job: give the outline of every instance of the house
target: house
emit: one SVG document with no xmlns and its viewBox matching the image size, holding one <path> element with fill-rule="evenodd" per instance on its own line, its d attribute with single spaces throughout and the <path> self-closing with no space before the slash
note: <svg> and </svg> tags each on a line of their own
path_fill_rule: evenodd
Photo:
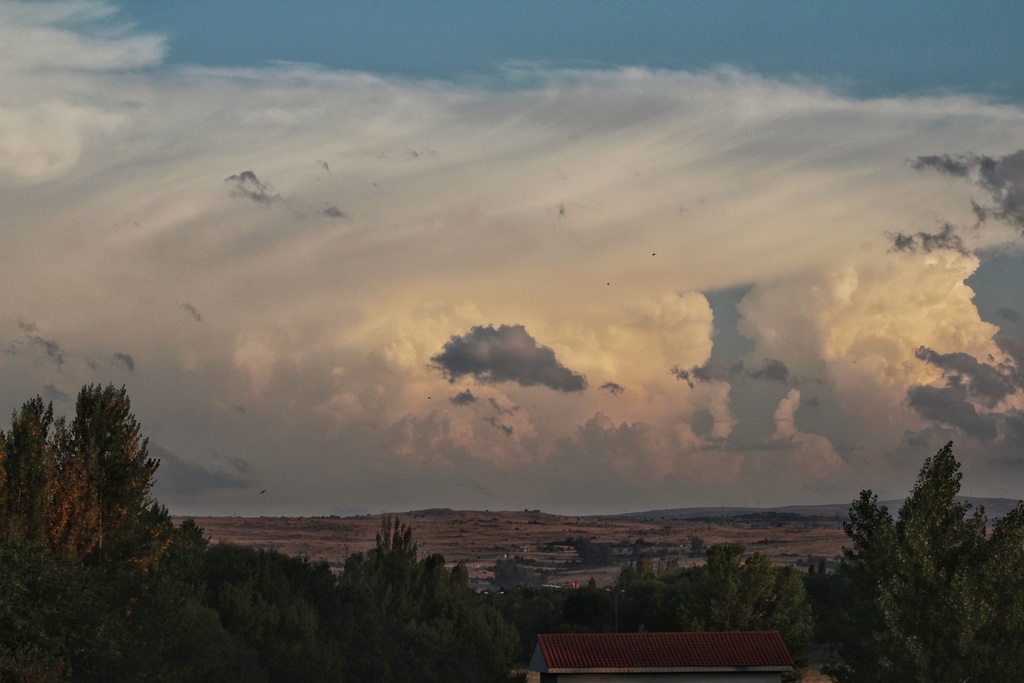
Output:
<svg viewBox="0 0 1024 683">
<path fill-rule="evenodd" d="M 793 661 L 778 631 L 722 632 L 626 633 L 585 634 L 539 634 L 528 669 L 540 673 L 540 683 L 740 683 L 780 683 L 783 673 L 793 671 Z"/>
</svg>

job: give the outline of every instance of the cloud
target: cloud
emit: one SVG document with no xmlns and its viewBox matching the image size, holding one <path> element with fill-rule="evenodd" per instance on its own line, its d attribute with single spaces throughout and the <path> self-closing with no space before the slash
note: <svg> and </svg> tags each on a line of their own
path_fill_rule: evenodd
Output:
<svg viewBox="0 0 1024 683">
<path fill-rule="evenodd" d="M 46 387 L 110 381 L 113 349 L 148 359 L 128 388 L 148 435 L 180 453 L 186 443 L 201 482 L 218 474 L 246 478 L 231 462 L 241 456 L 274 487 L 278 509 L 254 508 L 245 488 L 197 486 L 194 500 L 181 493 L 174 505 L 241 514 L 319 514 L 337 504 L 374 510 L 420 505 L 538 507 L 593 511 L 752 499 L 758 492 L 849 499 L 865 481 L 843 476 L 835 452 L 868 474 L 900 481 L 895 450 L 912 434 L 959 429 L 923 415 L 953 414 L 959 390 L 979 422 L 992 421 L 1005 452 L 1020 392 L 994 402 L 999 378 L 945 356 L 962 352 L 998 370 L 1014 354 L 979 315 L 969 280 L 982 261 L 972 251 L 1004 246 L 1019 233 L 997 223 L 995 211 L 1013 214 L 1015 159 L 997 148 L 984 170 L 979 158 L 935 157 L 914 170 L 903 161 L 931 149 L 987 149 L 1024 131 L 1024 110 L 968 96 L 860 99 L 808 82 L 767 78 L 725 67 L 705 71 L 512 67 L 491 78 L 422 81 L 285 63 L 263 68 L 209 68 L 160 62 L 165 43 L 118 24 L 112 4 L 73 2 L 92 11 L 52 19 L 53 2 L 1 5 L 0 205 L 10 230 L 3 234 L 5 303 L 0 309 L 2 401 L 9 409 Z M 704 293 L 740 287 L 728 316 Z M 972 194 L 990 225 L 984 232 L 942 228 L 976 222 Z M 189 292 L 203 292 L 200 305 L 167 303 Z M 915 356 L 922 345 L 944 359 L 931 364 Z M 474 327 L 482 321 L 516 321 L 518 325 Z M 905 248 L 890 250 L 900 229 Z M 270 209 L 240 211 L 237 202 Z"/>
<path fill-rule="evenodd" d="M 1024 232 L 1024 149 L 998 158 L 971 153 L 957 156 L 944 155 L 919 157 L 911 165 L 917 170 L 930 169 L 951 176 L 960 178 L 971 177 L 976 185 L 987 192 L 992 203 L 992 207 L 986 207 L 972 201 L 972 207 L 981 222 L 991 217 L 1005 221 Z"/>
<path fill-rule="evenodd" d="M 513 415 L 519 411 L 519 406 L 504 407 L 495 397 L 489 397 L 488 402 L 494 411 L 499 415 Z"/>
<path fill-rule="evenodd" d="M 760 367 L 747 371 L 750 377 L 756 379 L 784 382 L 790 378 L 789 368 L 781 361 L 775 359 L 765 358 Z"/>
<path fill-rule="evenodd" d="M 269 207 L 273 202 L 280 200 L 281 196 L 274 191 L 272 186 L 260 180 L 252 170 L 246 170 L 239 174 L 229 176 L 224 182 L 234 184 L 229 191 L 229 196 L 245 198 Z"/>
<path fill-rule="evenodd" d="M 776 425 L 776 430 L 773 438 L 776 440 L 785 440 L 792 439 L 796 432 L 795 414 L 799 408 L 800 402 L 800 392 L 795 389 L 791 389 L 785 398 L 781 400 L 773 416 L 773 419 Z"/>
<path fill-rule="evenodd" d="M 61 368 L 65 363 L 67 359 L 66 353 L 59 343 L 53 340 L 44 338 L 35 334 L 37 328 L 35 324 L 19 321 L 18 325 L 24 332 L 30 346 L 40 350 L 55 364 L 57 368 Z"/>
<path fill-rule="evenodd" d="M 1020 323 L 1023 318 L 1021 312 L 1013 308 L 1004 306 L 1001 306 L 996 309 L 996 313 L 999 318 L 1013 323 Z"/>
<path fill-rule="evenodd" d="M 154 477 L 154 493 L 159 497 L 177 498 L 181 496 L 194 496 L 210 490 L 245 489 L 252 485 L 248 478 L 248 464 L 242 460 L 229 462 L 227 468 L 223 467 L 212 469 L 181 457 L 151 440 L 148 446 L 149 455 L 159 460 L 160 464 Z"/>
<path fill-rule="evenodd" d="M 492 384 L 511 381 L 523 386 L 544 386 L 560 392 L 583 392 L 588 384 L 585 377 L 568 369 L 558 361 L 552 349 L 538 344 L 522 325 L 502 325 L 497 328 L 489 326 L 475 326 L 465 335 L 451 337 L 440 353 L 429 359 L 451 383 L 468 375 L 483 383 Z"/>
<path fill-rule="evenodd" d="M 679 380 L 684 381 L 692 388 L 701 383 L 716 381 L 724 382 L 744 378 L 770 381 L 787 382 L 790 378 L 790 372 L 785 363 L 776 359 L 764 358 L 761 365 L 757 367 L 748 367 L 744 361 L 740 360 L 727 366 L 716 362 L 709 362 L 702 366 L 695 366 L 688 369 L 684 369 L 678 366 L 672 366 L 668 372 Z"/>
<path fill-rule="evenodd" d="M 735 374 L 734 370 L 741 371 L 744 366 L 740 361 L 729 368 L 719 363 L 709 363 L 699 366 L 694 366 L 688 369 L 675 365 L 669 368 L 669 373 L 677 379 L 686 382 L 690 388 L 694 388 L 697 384 L 715 381 L 726 381 Z"/>
<path fill-rule="evenodd" d="M 496 417 L 492 416 L 484 417 L 484 421 L 499 430 L 507 436 L 512 436 L 514 433 L 514 428 L 513 426 L 500 423 Z"/>
<path fill-rule="evenodd" d="M 968 354 L 960 352 L 941 354 L 923 346 L 915 352 L 918 358 L 942 370 L 949 376 L 956 376 L 964 382 L 971 396 L 983 399 L 990 407 L 995 405 L 1010 395 L 1024 388 L 1024 373 L 1007 362 L 996 366 L 980 362 Z"/>
<path fill-rule="evenodd" d="M 959 177 L 967 177 L 975 164 L 969 158 L 953 157 L 949 155 L 931 155 L 929 156 L 920 156 L 912 163 L 912 167 L 917 170 L 931 169 L 950 176 Z"/>
<path fill-rule="evenodd" d="M 1018 369 L 1024 368 L 1024 343 L 1019 339 L 1011 337 L 997 336 L 994 340 L 1000 350 L 1015 362 Z"/>
<path fill-rule="evenodd" d="M 943 372 L 943 383 L 913 386 L 908 391 L 908 402 L 923 418 L 954 427 L 975 438 L 990 441 L 1013 434 L 1024 417 L 1024 376 L 1020 364 L 1024 350 L 1018 341 L 1010 338 L 996 338 L 1000 348 L 1006 355 L 1005 360 L 985 363 L 966 353 L 956 352 L 942 354 L 924 346 L 917 348 L 916 357 Z"/>
<path fill-rule="evenodd" d="M 115 362 L 121 365 L 131 372 L 134 372 L 135 366 L 134 360 L 132 356 L 128 354 L 119 352 L 114 352 L 114 358 Z"/>
<path fill-rule="evenodd" d="M 927 419 L 958 428 L 970 436 L 988 441 L 996 438 L 997 432 L 995 420 L 992 416 L 981 415 L 970 401 L 968 389 L 957 377 L 952 377 L 945 387 L 921 386 L 911 387 L 907 395 L 909 403 L 917 412 Z"/>
<path fill-rule="evenodd" d="M 450 398 L 450 402 L 456 405 L 469 405 L 474 403 L 478 400 L 469 389 L 463 391 Z"/>
<path fill-rule="evenodd" d="M 619 395 L 625 391 L 624 387 L 614 382 L 609 381 L 601 385 L 600 389 L 606 391 L 611 394 L 616 396 Z"/>
<path fill-rule="evenodd" d="M 967 253 L 962 240 L 956 232 L 956 228 L 947 222 L 941 231 L 936 233 L 919 232 L 913 235 L 908 235 L 901 232 L 890 236 L 893 242 L 890 250 L 900 252 L 915 252 L 920 250 L 925 253 L 938 249 L 947 249 Z"/>
<path fill-rule="evenodd" d="M 73 397 L 51 384 L 47 384 L 44 388 L 42 396 L 47 402 L 69 402 L 73 400 Z"/>
<path fill-rule="evenodd" d="M 199 311 L 190 303 L 184 303 L 179 306 L 185 311 L 197 322 L 202 322 L 203 318 Z"/>
<path fill-rule="evenodd" d="M 979 185 L 990 192 L 992 200 L 996 205 L 995 216 L 1011 223 L 1024 231 L 1024 150 L 1020 150 L 1012 154 L 996 159 L 988 157 L 979 157 L 978 164 L 980 176 Z"/>
</svg>

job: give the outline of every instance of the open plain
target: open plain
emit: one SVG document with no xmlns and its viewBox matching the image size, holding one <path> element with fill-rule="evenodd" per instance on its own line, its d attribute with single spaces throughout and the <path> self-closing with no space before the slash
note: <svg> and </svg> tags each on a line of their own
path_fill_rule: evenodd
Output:
<svg viewBox="0 0 1024 683">
<path fill-rule="evenodd" d="M 684 565 L 703 561 L 701 554 L 692 552 L 694 537 L 707 545 L 739 542 L 749 553 L 760 552 L 778 563 L 806 567 L 809 561 L 835 563 L 841 555 L 846 538 L 842 530 L 842 516 L 829 509 L 803 514 L 756 510 L 659 511 L 615 516 L 561 516 L 534 510 L 512 511 L 458 511 L 445 508 L 397 513 L 397 517 L 412 529 L 421 557 L 440 552 L 450 565 L 462 561 L 469 567 L 472 582 L 480 589 L 491 585 L 493 567 L 498 559 L 515 559 L 550 585 L 569 585 L 594 578 L 598 585 L 610 584 L 622 566 L 646 554 L 656 563 L 674 561 Z M 212 542 L 230 542 L 326 562 L 340 569 L 349 555 L 371 549 L 382 523 L 379 514 L 350 517 L 202 517 L 194 519 Z M 569 540 L 581 538 L 611 546 L 613 562 L 605 566 L 582 566 Z"/>
</svg>

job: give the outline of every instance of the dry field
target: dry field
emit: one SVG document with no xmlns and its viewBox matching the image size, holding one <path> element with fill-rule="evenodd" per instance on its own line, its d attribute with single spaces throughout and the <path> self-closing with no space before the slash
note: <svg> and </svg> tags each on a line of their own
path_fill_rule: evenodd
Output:
<svg viewBox="0 0 1024 683">
<path fill-rule="evenodd" d="M 837 561 L 846 539 L 838 519 L 792 516 L 781 518 L 757 516 L 686 519 L 650 516 L 645 518 L 612 516 L 579 517 L 554 515 L 536 511 L 460 511 L 438 509 L 399 513 L 400 520 L 412 528 L 421 556 L 440 552 L 450 564 L 464 560 L 477 587 L 488 587 L 495 560 L 516 558 L 535 571 L 543 571 L 549 583 L 563 585 L 595 578 L 598 585 L 609 585 L 622 567 L 642 552 L 654 557 L 656 562 L 674 559 L 687 565 L 701 560 L 688 556 L 691 536 L 699 536 L 708 545 L 727 542 L 743 544 L 749 553 L 760 552 L 776 562 L 803 567 L 809 557 Z M 223 541 L 326 561 L 340 568 L 348 555 L 372 548 L 381 523 L 380 516 L 276 518 L 212 517 L 194 518 L 213 542 Z M 597 569 L 576 566 L 576 553 L 564 543 L 569 537 L 584 538 L 614 546 L 615 564 Z"/>
</svg>

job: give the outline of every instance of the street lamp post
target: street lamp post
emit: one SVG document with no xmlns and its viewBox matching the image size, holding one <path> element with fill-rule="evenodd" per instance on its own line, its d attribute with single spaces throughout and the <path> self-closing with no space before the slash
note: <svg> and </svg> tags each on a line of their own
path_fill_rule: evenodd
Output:
<svg viewBox="0 0 1024 683">
<path fill-rule="evenodd" d="M 617 634 L 618 630 L 618 599 L 620 594 L 626 591 L 623 589 L 614 590 L 610 589 L 605 589 L 613 593 L 614 615 L 614 629 Z"/>
<path fill-rule="evenodd" d="M 496 600 L 498 595 L 504 594 L 505 590 L 500 590 L 493 593 L 489 591 L 483 591 L 483 595 L 491 595 L 492 599 L 492 608 L 496 610 Z"/>
</svg>

